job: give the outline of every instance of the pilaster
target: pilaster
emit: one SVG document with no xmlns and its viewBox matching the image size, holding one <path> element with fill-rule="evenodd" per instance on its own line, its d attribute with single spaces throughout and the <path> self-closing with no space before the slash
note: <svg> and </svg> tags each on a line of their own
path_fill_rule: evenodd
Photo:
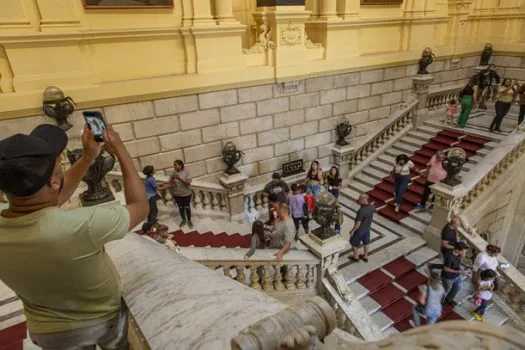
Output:
<svg viewBox="0 0 525 350">
<path fill-rule="evenodd" d="M 41 31 L 64 31 L 68 32 L 76 29 L 73 29 L 81 26 L 79 12 L 82 1 L 60 0 L 37 0 L 37 2 L 41 18 L 40 21 L 40 27 Z"/>
<path fill-rule="evenodd" d="M 413 121 L 415 127 L 422 125 L 424 121 L 428 116 L 427 100 L 431 84 L 434 80 L 434 76 L 430 74 L 425 75 L 416 75 L 413 79 L 413 92 L 415 96 L 418 101 L 418 105 L 415 111 Z"/>
<path fill-rule="evenodd" d="M 243 214 L 245 209 L 244 204 L 244 187 L 248 177 L 240 172 L 239 174 L 230 175 L 226 174 L 220 177 L 219 181 L 224 187 L 228 189 L 228 206 L 230 214 L 232 217 L 236 215 Z"/>
</svg>

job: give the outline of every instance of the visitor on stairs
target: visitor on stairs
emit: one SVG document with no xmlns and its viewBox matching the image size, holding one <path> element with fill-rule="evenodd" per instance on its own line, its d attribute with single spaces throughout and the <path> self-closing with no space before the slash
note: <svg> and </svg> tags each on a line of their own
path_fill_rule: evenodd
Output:
<svg viewBox="0 0 525 350">
<path fill-rule="evenodd" d="M 308 222 L 309 224 L 308 216 L 308 212 L 307 207 L 304 196 L 301 192 L 299 186 L 296 184 L 292 184 L 291 188 L 293 193 L 288 196 L 288 202 L 291 212 L 292 218 L 294 222 L 295 228 L 295 240 L 299 240 L 299 232 L 300 224 L 302 224 L 306 235 L 308 232 Z"/>
<path fill-rule="evenodd" d="M 445 158 L 445 153 L 441 150 L 436 152 L 431 158 L 427 164 L 427 168 L 419 172 L 423 177 L 426 172 L 427 174 L 427 180 L 424 185 L 424 191 L 422 199 L 420 203 L 416 207 L 416 209 L 421 209 L 425 208 L 429 197 L 431 193 L 430 186 L 440 182 L 447 177 L 447 171 L 443 167 L 442 163 Z"/>
<path fill-rule="evenodd" d="M 143 224 L 142 229 L 142 233 L 148 238 L 152 240 L 165 246 L 166 248 L 180 252 L 180 249 L 177 244 L 173 239 L 173 236 L 169 234 L 168 230 L 168 226 L 164 225 L 155 225 L 149 222 Z"/>
<path fill-rule="evenodd" d="M 321 191 L 323 183 L 323 173 L 319 165 L 319 161 L 313 161 L 309 170 L 306 176 L 306 190 L 310 193 L 316 198 Z"/>
<path fill-rule="evenodd" d="M 149 209 L 144 183 L 135 168 L 131 158 L 118 134 L 108 124 L 103 134 L 104 147 L 116 156 L 121 167 L 126 206 L 93 206 L 67 210 L 60 208 L 72 195 L 101 149 L 89 127 L 85 126 L 82 134 L 83 156 L 64 172 L 62 168 L 61 156 L 68 142 L 67 134 L 60 128 L 47 124 L 36 127 L 30 135 L 17 134 L 0 141 L 0 189 L 8 195 L 9 207 L 0 213 L 1 242 L 0 247 L 0 279 L 15 292 L 23 303 L 29 334 L 34 343 L 45 350 L 56 349 L 94 349 L 96 344 L 103 349 L 128 349 L 127 334 L 127 311 L 122 299 L 122 285 L 119 274 L 104 248 L 105 244 L 122 238 L 145 219 Z"/>
<path fill-rule="evenodd" d="M 525 83 L 524 83 L 519 87 L 518 91 L 520 104 L 519 116 L 518 121 L 519 126 L 521 124 L 525 118 Z"/>
<path fill-rule="evenodd" d="M 268 196 L 270 205 L 278 205 L 281 203 L 287 203 L 287 196 L 289 192 L 289 188 L 286 182 L 282 178 L 280 173 L 274 172 L 272 176 L 272 180 L 265 186 L 263 190 L 264 194 Z"/>
<path fill-rule="evenodd" d="M 461 219 L 457 216 L 452 216 L 450 223 L 447 223 L 442 230 L 441 235 L 441 252 L 444 258 L 448 253 L 454 251 L 455 245 L 458 241 L 457 231 L 461 226 Z"/>
<path fill-rule="evenodd" d="M 329 172 L 326 177 L 326 183 L 327 189 L 337 200 L 339 196 L 340 194 L 340 189 L 342 186 L 342 179 L 339 174 L 339 170 L 336 166 L 332 166 Z"/>
<path fill-rule="evenodd" d="M 353 250 L 353 255 L 348 258 L 357 263 L 361 258 L 364 262 L 368 262 L 368 253 L 370 241 L 370 232 L 374 214 L 376 210 L 375 205 L 369 203 L 369 198 L 367 194 L 361 194 L 358 199 L 358 203 L 361 206 L 356 215 L 354 227 L 352 229 L 349 234 L 350 238 L 350 243 Z M 359 256 L 359 247 L 362 242 L 364 246 L 364 254 Z"/>
<path fill-rule="evenodd" d="M 146 177 L 145 185 L 146 191 L 147 196 L 149 204 L 149 213 L 147 218 L 147 222 L 153 225 L 157 222 L 158 209 L 157 205 L 157 201 L 161 198 L 157 191 L 168 186 L 164 185 L 158 186 L 156 179 L 154 178 L 155 170 L 153 166 L 148 165 L 143 168 L 143 173 Z"/>
<path fill-rule="evenodd" d="M 494 282 L 497 276 L 497 274 L 494 270 L 490 269 L 485 269 L 480 275 L 480 279 L 476 286 L 476 295 L 474 303 L 478 306 L 473 312 L 472 314 L 475 319 L 479 321 L 484 321 L 484 314 L 488 305 L 488 302 L 491 300 L 495 286 Z"/>
<path fill-rule="evenodd" d="M 258 220 L 253 223 L 252 228 L 251 239 L 251 243 L 249 251 L 245 254 L 244 259 L 247 260 L 252 257 L 256 250 L 257 249 L 263 249 L 266 247 L 265 228 L 265 224 L 261 221 Z"/>
<path fill-rule="evenodd" d="M 496 111 L 496 115 L 493 120 L 490 126 L 490 131 L 492 132 L 496 131 L 501 133 L 501 129 L 500 129 L 502 121 L 509 111 L 513 100 L 515 91 L 512 85 L 512 81 L 508 78 L 504 78 L 502 85 L 498 89 L 498 95 L 497 100 L 495 106 Z"/>
<path fill-rule="evenodd" d="M 270 248 L 279 250 L 275 255 L 277 260 L 281 260 L 288 250 L 295 249 L 295 229 L 294 222 L 289 213 L 289 208 L 286 203 L 282 203 L 279 207 L 279 218 L 277 221 L 275 234 L 271 237 L 270 244 Z"/>
<path fill-rule="evenodd" d="M 415 167 L 413 162 L 409 160 L 408 156 L 404 154 L 396 156 L 396 162 L 393 169 L 393 172 L 395 184 L 395 213 L 399 212 L 399 208 L 403 199 L 405 193 L 408 188 L 409 184 L 411 180 L 410 175 L 411 170 L 418 171 Z"/>
<path fill-rule="evenodd" d="M 184 171 L 185 166 L 182 160 L 179 159 L 174 161 L 173 165 L 174 167 L 174 171 L 170 178 L 171 192 L 175 202 L 178 207 L 181 218 L 180 228 L 181 228 L 187 224 L 191 230 L 193 227 L 191 211 L 191 202 L 192 196 L 191 185 L 192 179 L 189 173 L 185 169 Z"/>
<path fill-rule="evenodd" d="M 479 253 L 474 260 L 472 281 L 475 285 L 478 281 L 481 273 L 486 270 L 489 269 L 497 271 L 499 263 L 498 260 L 498 256 L 501 252 L 501 248 L 495 245 L 488 244 L 484 252 Z M 497 279 L 494 283 L 497 284 Z"/>
<path fill-rule="evenodd" d="M 479 107 L 482 109 L 487 109 L 485 101 L 490 99 L 491 97 L 494 98 L 494 93 L 496 89 L 500 82 L 500 78 L 496 71 L 494 70 L 495 66 L 494 64 L 490 64 L 486 69 L 479 72 L 478 75 L 479 89 L 476 94 L 477 99 L 479 102 Z"/>
<path fill-rule="evenodd" d="M 465 128 L 466 124 L 472 109 L 477 107 L 477 101 L 476 97 L 479 90 L 477 84 L 477 80 L 476 76 L 473 76 L 463 90 L 460 92 L 461 110 L 460 114 L 458 118 L 457 123 L 460 128 Z"/>
<path fill-rule="evenodd" d="M 443 310 L 442 301 L 445 295 L 445 291 L 442 285 L 439 273 L 430 271 L 430 277 L 426 285 L 421 288 L 418 303 L 413 309 L 413 320 L 408 321 L 412 327 L 421 326 L 421 316 L 425 316 L 427 325 L 435 324 L 441 316 Z"/>
<path fill-rule="evenodd" d="M 448 305 L 457 305 L 457 303 L 453 300 L 461 288 L 462 280 L 462 276 L 466 276 L 468 271 L 461 269 L 461 260 L 469 247 L 463 242 L 458 242 L 454 244 L 454 250 L 447 253 L 444 259 L 444 266 L 441 275 L 442 280 L 446 295 L 443 302 Z"/>
<path fill-rule="evenodd" d="M 445 125 L 454 123 L 454 118 L 455 118 L 458 111 L 459 104 L 458 103 L 456 99 L 451 99 L 446 105 L 446 115 L 444 121 Z"/>
</svg>

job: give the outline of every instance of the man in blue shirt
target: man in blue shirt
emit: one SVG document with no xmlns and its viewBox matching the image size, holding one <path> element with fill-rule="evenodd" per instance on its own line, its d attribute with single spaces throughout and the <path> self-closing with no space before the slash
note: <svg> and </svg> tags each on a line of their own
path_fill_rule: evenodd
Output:
<svg viewBox="0 0 525 350">
<path fill-rule="evenodd" d="M 145 166 L 142 173 L 146 176 L 145 187 L 150 209 L 147 219 L 147 223 L 153 225 L 157 222 L 158 209 L 157 205 L 158 193 L 158 188 L 156 179 L 154 177 L 155 170 L 153 166 Z"/>
</svg>

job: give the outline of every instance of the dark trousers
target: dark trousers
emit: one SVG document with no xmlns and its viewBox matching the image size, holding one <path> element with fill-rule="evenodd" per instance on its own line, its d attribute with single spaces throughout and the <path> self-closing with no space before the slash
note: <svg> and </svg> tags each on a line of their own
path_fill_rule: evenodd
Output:
<svg viewBox="0 0 525 350">
<path fill-rule="evenodd" d="M 484 299 L 481 299 L 481 303 L 479 307 L 474 310 L 474 313 L 476 313 L 480 315 L 484 315 L 485 312 L 489 301 Z"/>
<path fill-rule="evenodd" d="M 395 202 L 397 205 L 401 204 L 404 195 L 407 189 L 410 182 L 410 176 L 408 175 L 396 175 L 395 182 L 395 194 L 396 192 Z"/>
<path fill-rule="evenodd" d="M 155 223 L 157 219 L 158 214 L 158 210 L 156 196 L 152 196 L 148 201 L 149 201 L 149 213 L 147 218 L 147 222 L 150 223 Z"/>
<path fill-rule="evenodd" d="M 179 209 L 179 213 L 183 221 L 191 221 L 191 201 L 192 195 L 187 195 L 189 196 L 175 196 L 174 198 L 177 205 Z"/>
<path fill-rule="evenodd" d="M 445 297 L 445 301 L 450 302 L 454 301 L 454 299 L 459 291 L 460 291 L 462 282 L 462 280 L 459 275 L 458 277 L 450 279 L 442 278 L 443 287 L 444 287 L 446 295 Z"/>
<path fill-rule="evenodd" d="M 521 104 L 520 107 L 519 113 L 518 124 L 521 124 L 525 118 L 525 104 Z"/>
<path fill-rule="evenodd" d="M 309 221 L 308 217 L 302 217 L 298 218 L 293 218 L 294 223 L 296 232 L 298 232 L 299 228 L 301 223 L 304 229 L 306 233 L 307 232 L 308 232 L 309 225 Z"/>
<path fill-rule="evenodd" d="M 430 185 L 431 186 L 435 183 L 428 181 L 426 181 L 424 185 L 424 191 L 421 203 L 423 206 L 425 205 L 431 193 Z"/>
<path fill-rule="evenodd" d="M 490 130 L 500 130 L 501 122 L 502 124 L 503 119 L 506 115 L 510 109 L 511 105 L 510 103 L 506 103 L 499 101 L 497 101 L 495 105 L 496 113 L 496 115 L 493 120 L 490 127 Z"/>
</svg>

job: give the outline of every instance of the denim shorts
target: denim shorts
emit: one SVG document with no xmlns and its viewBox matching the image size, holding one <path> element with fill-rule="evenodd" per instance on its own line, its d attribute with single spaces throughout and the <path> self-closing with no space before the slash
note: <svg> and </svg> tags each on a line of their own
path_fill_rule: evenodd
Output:
<svg viewBox="0 0 525 350">
<path fill-rule="evenodd" d="M 357 230 L 350 239 L 350 243 L 352 247 L 359 247 L 362 242 L 364 246 L 368 246 L 370 243 L 370 232 L 368 231 L 361 231 Z"/>
</svg>

